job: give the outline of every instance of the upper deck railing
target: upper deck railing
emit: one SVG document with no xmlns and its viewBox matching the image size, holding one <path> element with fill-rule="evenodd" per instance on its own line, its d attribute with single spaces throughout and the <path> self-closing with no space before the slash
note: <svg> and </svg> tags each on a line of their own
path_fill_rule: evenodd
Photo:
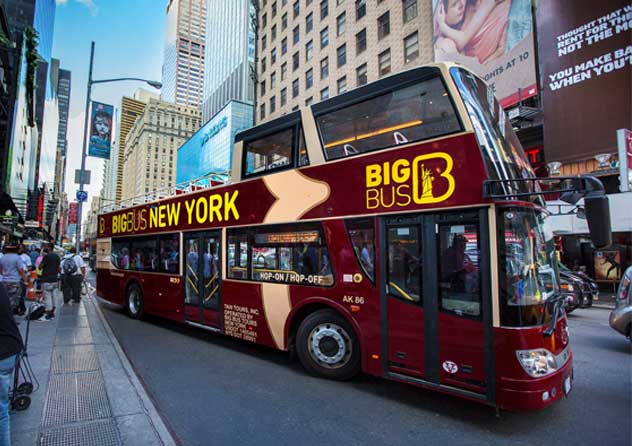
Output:
<svg viewBox="0 0 632 446">
<path fill-rule="evenodd" d="M 219 173 L 214 173 L 170 186 L 163 188 L 157 189 L 148 193 L 136 196 L 114 203 L 105 204 L 99 208 L 98 213 L 102 214 L 124 209 L 183 194 L 197 191 L 209 189 L 227 184 L 231 181 L 230 171 Z"/>
</svg>

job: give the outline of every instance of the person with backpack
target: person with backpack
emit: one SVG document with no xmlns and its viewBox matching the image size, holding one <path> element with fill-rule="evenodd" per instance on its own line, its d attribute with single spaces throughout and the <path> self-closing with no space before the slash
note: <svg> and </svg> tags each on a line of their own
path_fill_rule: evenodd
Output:
<svg viewBox="0 0 632 446">
<path fill-rule="evenodd" d="M 61 263 L 62 280 L 64 285 L 63 287 L 64 303 L 80 302 L 81 294 L 81 287 L 86 271 L 85 263 L 81 257 L 76 252 L 75 247 L 70 247 L 68 252 L 64 257 Z"/>
<path fill-rule="evenodd" d="M 58 282 L 58 276 L 60 269 L 60 259 L 58 255 L 51 251 L 49 247 L 44 247 L 43 252 L 44 256 L 39 266 L 39 270 L 41 274 L 40 279 L 46 311 L 45 320 L 49 320 L 55 318 L 55 300 L 54 296 L 56 286 Z"/>
</svg>

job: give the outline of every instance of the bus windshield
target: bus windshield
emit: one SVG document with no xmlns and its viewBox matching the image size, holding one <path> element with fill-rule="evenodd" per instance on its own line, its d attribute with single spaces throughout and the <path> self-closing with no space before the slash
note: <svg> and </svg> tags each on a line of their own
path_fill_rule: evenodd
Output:
<svg viewBox="0 0 632 446">
<path fill-rule="evenodd" d="M 464 102 L 476 136 L 486 168 L 489 179 L 494 180 L 529 178 L 536 177 L 525 155 L 521 145 L 501 105 L 496 99 L 492 90 L 479 78 L 472 73 L 461 68 L 451 68 L 450 72 Z M 529 184 L 523 183 L 515 183 L 517 189 L 513 192 L 531 192 Z"/>
<path fill-rule="evenodd" d="M 513 326 L 525 326 L 543 324 L 549 315 L 543 307 L 550 298 L 559 294 L 559 286 L 557 278 L 555 248 L 551 231 L 545 213 L 529 208 L 512 208 L 499 209 L 498 221 L 499 225 L 499 248 L 501 303 L 503 314 L 503 324 Z"/>
</svg>

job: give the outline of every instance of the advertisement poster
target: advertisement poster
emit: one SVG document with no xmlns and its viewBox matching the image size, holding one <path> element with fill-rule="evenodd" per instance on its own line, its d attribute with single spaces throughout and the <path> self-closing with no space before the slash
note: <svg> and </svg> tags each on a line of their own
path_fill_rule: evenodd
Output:
<svg viewBox="0 0 632 446">
<path fill-rule="evenodd" d="M 603 281 L 618 281 L 621 276 L 621 266 L 620 251 L 595 251 L 594 258 L 595 279 Z"/>
<path fill-rule="evenodd" d="M 632 119 L 632 16 L 632 5 L 629 0 L 596 1 L 592 0 L 548 0 L 538 2 L 537 15 L 539 58 L 542 83 L 542 96 L 545 120 L 544 133 L 547 161 L 571 162 L 588 159 L 600 153 L 615 153 L 617 149 L 617 129 L 630 127 Z"/>
<path fill-rule="evenodd" d="M 108 159 L 110 158 L 111 135 L 112 131 L 113 115 L 113 106 L 92 101 L 92 108 L 90 130 L 89 149 L 88 154 L 90 156 Z"/>
<path fill-rule="evenodd" d="M 76 202 L 71 202 L 69 203 L 68 212 L 68 223 L 71 224 L 76 224 L 78 219 L 78 203 Z"/>
<path fill-rule="evenodd" d="M 494 91 L 502 106 L 506 108 L 538 93 L 536 79 L 531 0 L 433 0 L 433 41 L 435 61 L 453 61 L 462 64 L 483 78 Z"/>
</svg>

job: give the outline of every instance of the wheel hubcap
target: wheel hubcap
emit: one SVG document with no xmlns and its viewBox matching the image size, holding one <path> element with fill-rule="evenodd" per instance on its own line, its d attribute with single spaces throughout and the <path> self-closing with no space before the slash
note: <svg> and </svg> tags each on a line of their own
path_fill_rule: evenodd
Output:
<svg viewBox="0 0 632 446">
<path fill-rule="evenodd" d="M 138 311 L 140 306 L 140 298 L 139 294 L 135 291 L 132 291 L 130 295 L 129 304 L 129 308 L 131 313 L 136 315 Z"/>
<path fill-rule="evenodd" d="M 352 351 L 352 345 L 350 337 L 344 329 L 336 324 L 328 323 L 316 326 L 311 332 L 309 338 L 309 351 L 312 358 L 324 367 L 332 369 L 343 367 L 350 359 Z"/>
</svg>

